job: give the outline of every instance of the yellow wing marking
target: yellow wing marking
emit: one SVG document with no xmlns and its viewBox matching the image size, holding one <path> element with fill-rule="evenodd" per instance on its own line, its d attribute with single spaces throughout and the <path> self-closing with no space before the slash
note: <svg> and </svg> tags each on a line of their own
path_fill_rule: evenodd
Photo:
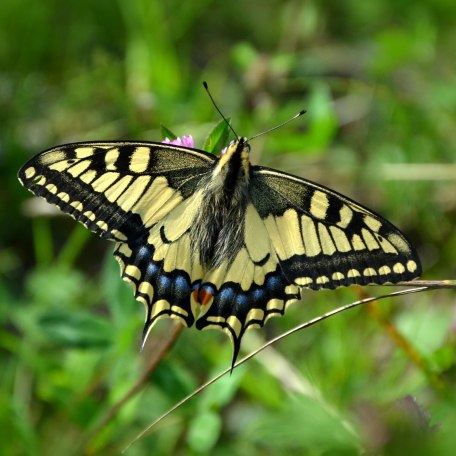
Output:
<svg viewBox="0 0 456 456">
<path fill-rule="evenodd" d="M 378 220 L 371 216 L 367 215 L 365 215 L 364 218 L 364 222 L 372 231 L 377 232 L 379 231 L 382 226 L 382 223 Z"/>
<path fill-rule="evenodd" d="M 404 239 L 397 234 L 393 233 L 388 236 L 388 240 L 397 248 L 399 252 L 407 253 L 409 252 L 409 248 L 407 244 Z"/>
<path fill-rule="evenodd" d="M 296 254 L 304 254 L 305 252 L 304 246 L 296 211 L 292 209 L 288 209 L 282 216 L 276 216 L 270 215 L 264 220 L 264 224 L 269 234 L 278 257 L 281 259 L 285 259 Z"/>
<path fill-rule="evenodd" d="M 343 280 L 345 278 L 344 274 L 343 274 L 339 272 L 334 272 L 332 275 L 332 279 L 336 281 L 341 280 Z"/>
<path fill-rule="evenodd" d="M 109 188 L 105 191 L 104 196 L 111 202 L 116 202 L 119 197 L 125 192 L 130 192 L 129 186 L 131 181 L 134 177 L 128 175 L 121 178 L 116 184 Z"/>
<path fill-rule="evenodd" d="M 249 204 L 246 209 L 244 239 L 247 250 L 250 257 L 254 262 L 258 262 L 262 260 L 270 253 L 271 249 L 269 236 L 264 224 L 255 208 L 252 204 Z"/>
<path fill-rule="evenodd" d="M 68 203 L 70 201 L 70 197 L 68 193 L 64 192 L 61 192 L 57 194 L 57 197 L 64 202 Z"/>
<path fill-rule="evenodd" d="M 348 205 L 344 204 L 341 208 L 339 212 L 340 218 L 340 220 L 337 224 L 340 228 L 344 229 L 348 226 L 352 219 L 353 213 L 353 212 Z"/>
<path fill-rule="evenodd" d="M 336 248 L 328 231 L 326 227 L 323 223 L 318 223 L 318 232 L 320 240 L 320 243 L 324 254 L 328 255 L 332 255 L 336 250 Z"/>
<path fill-rule="evenodd" d="M 405 268 L 404 265 L 398 262 L 393 265 L 393 271 L 398 274 L 405 272 Z"/>
<path fill-rule="evenodd" d="M 326 216 L 329 205 L 329 200 L 327 195 L 319 190 L 315 190 L 311 198 L 310 205 L 310 213 L 316 218 L 324 220 Z"/>
<path fill-rule="evenodd" d="M 131 156 L 129 165 L 129 169 L 133 172 L 139 174 L 145 172 L 148 168 L 151 155 L 150 148 L 142 146 L 138 146 L 135 150 Z"/>
<path fill-rule="evenodd" d="M 198 191 L 172 209 L 161 224 L 164 228 L 164 234 L 168 240 L 173 241 L 177 239 L 185 232 L 189 230 L 200 210 L 203 203 L 203 195 L 201 191 Z"/>
<path fill-rule="evenodd" d="M 113 184 L 118 179 L 120 175 L 119 173 L 111 172 L 106 172 L 101 175 L 94 181 L 91 184 L 95 191 L 102 193 Z"/>
<path fill-rule="evenodd" d="M 285 307 L 285 303 L 284 301 L 280 299 L 275 298 L 270 300 L 269 300 L 266 305 L 266 309 L 270 311 L 277 311 L 281 312 L 283 311 Z M 271 313 L 270 316 L 272 316 Z"/>
<path fill-rule="evenodd" d="M 313 279 L 310 277 L 299 277 L 295 279 L 296 284 L 300 286 L 305 287 L 313 283 Z"/>
<path fill-rule="evenodd" d="M 26 178 L 29 179 L 33 177 L 36 173 L 36 171 L 34 167 L 30 167 L 26 169 L 24 173 Z"/>
<path fill-rule="evenodd" d="M 363 271 L 363 275 L 369 277 L 377 275 L 377 271 L 373 268 L 365 268 Z"/>
<path fill-rule="evenodd" d="M 91 161 L 89 160 L 83 160 L 71 166 L 66 170 L 74 177 L 77 177 L 85 171 L 91 166 Z"/>
<path fill-rule="evenodd" d="M 391 268 L 389 266 L 383 265 L 385 266 L 380 267 L 378 271 L 380 275 L 387 275 L 391 273 Z"/>
<path fill-rule="evenodd" d="M 58 190 L 56 186 L 53 184 L 48 184 L 47 186 L 46 184 L 46 189 L 50 192 L 54 194 L 56 194 Z"/>
<path fill-rule="evenodd" d="M 365 243 L 370 251 L 377 249 L 379 249 L 379 245 L 371 233 L 371 232 L 364 228 L 362 228 L 361 232 Z"/>
<path fill-rule="evenodd" d="M 116 171 L 117 167 L 115 166 L 115 162 L 116 162 L 120 154 L 120 150 L 116 147 L 111 149 L 106 152 L 105 157 L 106 170 L 109 171 Z"/>
<path fill-rule="evenodd" d="M 329 229 L 330 232 L 334 241 L 336 247 L 338 251 L 343 252 L 347 252 L 351 250 L 352 250 L 350 243 L 346 235 L 341 229 L 336 227 L 337 226 L 330 226 Z"/>
<path fill-rule="evenodd" d="M 135 204 L 137 204 L 138 200 L 142 194 L 143 191 L 147 186 L 152 178 L 149 176 L 137 176 L 130 184 L 127 190 L 118 198 L 116 202 L 123 211 L 129 212 Z"/>
<path fill-rule="evenodd" d="M 39 161 L 42 165 L 46 166 L 47 165 L 52 165 L 50 166 L 53 170 L 53 165 L 55 162 L 59 162 L 67 159 L 67 154 L 65 151 L 61 150 L 53 150 L 52 152 L 46 153 L 44 154 L 39 157 Z M 65 161 L 65 165 L 68 166 L 68 165 Z"/>
<path fill-rule="evenodd" d="M 95 149 L 92 147 L 79 147 L 75 149 L 75 154 L 78 159 L 81 159 L 89 157 L 93 155 Z"/>
<path fill-rule="evenodd" d="M 84 173 L 80 175 L 80 179 L 85 183 L 90 185 L 97 176 L 97 174 L 95 170 L 88 169 L 85 173 Z"/>
<path fill-rule="evenodd" d="M 168 186 L 168 182 L 164 176 L 158 176 L 149 188 L 131 209 L 134 212 L 138 213 L 141 217 L 144 224 L 147 228 L 151 226 L 168 214 L 171 210 L 179 204 L 183 199 L 179 192 Z"/>
<path fill-rule="evenodd" d="M 347 277 L 350 278 L 361 277 L 361 276 L 360 272 L 356 269 L 350 269 L 347 274 Z"/>
<path fill-rule="evenodd" d="M 302 237 L 304 242 L 305 248 L 305 252 L 306 256 L 310 257 L 315 256 L 321 253 L 321 246 L 318 240 L 318 237 L 314 221 L 308 216 L 304 215 L 301 217 L 302 233 Z"/>
<path fill-rule="evenodd" d="M 354 249 L 356 251 L 358 251 L 366 249 L 366 246 L 361 238 L 358 234 L 354 234 L 352 237 L 351 241 Z"/>
</svg>

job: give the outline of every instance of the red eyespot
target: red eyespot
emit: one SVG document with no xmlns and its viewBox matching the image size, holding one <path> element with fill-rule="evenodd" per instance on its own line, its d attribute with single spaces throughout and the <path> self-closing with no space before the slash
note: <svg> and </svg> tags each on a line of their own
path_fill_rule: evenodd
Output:
<svg viewBox="0 0 456 456">
<path fill-rule="evenodd" d="M 204 306 L 205 305 L 209 304 L 213 300 L 214 296 L 213 295 L 209 290 L 205 289 L 198 289 L 193 291 L 193 297 L 194 301 Z"/>
</svg>

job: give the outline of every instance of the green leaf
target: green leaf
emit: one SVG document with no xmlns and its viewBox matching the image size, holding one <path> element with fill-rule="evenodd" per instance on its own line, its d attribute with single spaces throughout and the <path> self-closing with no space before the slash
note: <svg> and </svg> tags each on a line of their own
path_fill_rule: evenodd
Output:
<svg viewBox="0 0 456 456">
<path fill-rule="evenodd" d="M 43 314 L 39 320 L 39 325 L 50 341 L 62 347 L 82 348 L 99 347 L 104 347 L 110 344 L 114 336 L 113 330 L 104 317 L 95 316 L 91 313 L 80 311 L 73 311 L 70 313 L 57 312 L 53 311 L 52 313 Z"/>
<path fill-rule="evenodd" d="M 206 139 L 204 143 L 203 150 L 207 151 L 212 153 L 217 152 L 227 146 L 230 130 L 229 126 L 230 118 L 227 118 L 226 121 L 224 119 L 220 120 Z"/>
<path fill-rule="evenodd" d="M 212 449 L 218 440 L 219 438 L 222 425 L 220 416 L 214 412 L 209 410 L 198 414 L 191 422 L 187 439 L 189 445 L 195 452 L 206 452 Z"/>
<path fill-rule="evenodd" d="M 160 124 L 160 132 L 162 140 L 168 139 L 171 141 L 175 140 L 178 137 L 172 131 L 162 124 Z"/>
</svg>

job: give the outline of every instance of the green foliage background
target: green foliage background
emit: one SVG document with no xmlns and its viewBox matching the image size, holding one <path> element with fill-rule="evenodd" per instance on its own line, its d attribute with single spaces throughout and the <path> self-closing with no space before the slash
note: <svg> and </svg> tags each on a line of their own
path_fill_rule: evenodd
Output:
<svg viewBox="0 0 456 456">
<path fill-rule="evenodd" d="M 199 146 L 219 118 L 200 84 L 207 79 L 216 100 L 239 134 L 249 136 L 275 125 L 304 108 L 309 112 L 300 120 L 253 142 L 252 160 L 318 181 L 354 198 L 386 216 L 408 234 L 420 252 L 427 280 L 456 277 L 456 149 L 456 3 L 449 0 L 354 1 L 268 0 L 263 2 L 199 0 L 162 2 L 155 0 L 39 1 L 3 0 L 0 5 L 0 346 L 0 453 L 6 455 L 117 454 L 138 432 L 186 394 L 231 363 L 230 343 L 223 334 L 186 329 L 139 394 L 122 408 L 107 426 L 97 431 L 97 424 L 136 382 L 160 340 L 170 331 L 169 321 L 156 325 L 143 354 L 138 351 L 144 311 L 122 281 L 109 245 L 37 202 L 16 180 L 17 169 L 31 156 L 56 144 L 80 140 L 131 139 L 160 140 L 160 122 L 180 135 L 193 133 Z M 210 453 L 248 455 L 450 454 L 456 446 L 455 292 L 437 291 L 398 299 L 348 312 L 286 339 L 209 389 L 175 413 L 128 451 L 129 455 Z M 271 320 L 262 331 L 251 331 L 244 340 L 245 351 L 301 322 L 360 297 L 358 288 L 308 294 L 281 319 Z M 369 294 L 386 291 L 368 287 Z"/>
</svg>

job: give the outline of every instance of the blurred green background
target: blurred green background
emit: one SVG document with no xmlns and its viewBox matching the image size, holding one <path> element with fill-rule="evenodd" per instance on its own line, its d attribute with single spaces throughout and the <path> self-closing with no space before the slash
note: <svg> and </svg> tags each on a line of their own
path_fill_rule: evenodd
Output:
<svg viewBox="0 0 456 456">
<path fill-rule="evenodd" d="M 3 0 L 0 5 L 0 332 L 0 455 L 117 454 L 136 434 L 168 408 L 231 362 L 231 344 L 223 333 L 186 329 L 137 395 L 118 411 L 106 427 L 99 426 L 116 402 L 135 385 L 161 339 L 173 328 L 167 320 L 157 324 L 143 353 L 138 353 L 144 310 L 121 279 L 110 245 L 37 201 L 16 181 L 17 170 L 33 155 L 49 147 L 71 141 L 115 139 L 160 140 L 160 122 L 179 134 L 194 134 L 198 146 L 219 119 L 200 83 L 207 79 L 215 99 L 238 133 L 247 137 L 277 124 L 304 108 L 308 114 L 293 123 L 252 142 L 252 161 L 307 177 L 355 198 L 401 227 L 420 251 L 426 279 L 456 278 L 456 236 L 456 2 L 448 0 L 294 1 L 269 0 L 262 2 L 201 0 L 160 2 L 156 0 L 39 1 Z M 350 311 L 292 336 L 263 353 L 177 411 L 128 451 L 128 455 L 171 454 L 303 455 L 408 454 L 451 454 L 456 445 L 455 291 L 435 291 L 388 301 Z M 313 316 L 358 299 L 357 287 L 327 292 L 305 292 L 303 302 L 290 307 L 285 317 L 271 320 L 264 329 L 246 334 L 243 352 Z M 368 293 L 381 293 L 388 289 L 367 288 Z"/>
</svg>

